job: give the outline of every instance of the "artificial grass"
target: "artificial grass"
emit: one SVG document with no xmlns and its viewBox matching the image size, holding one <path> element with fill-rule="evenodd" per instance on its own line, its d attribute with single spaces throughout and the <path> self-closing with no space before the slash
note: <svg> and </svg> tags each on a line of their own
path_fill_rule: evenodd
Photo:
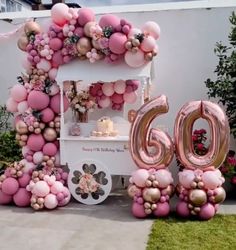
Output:
<svg viewBox="0 0 236 250">
<path fill-rule="evenodd" d="M 224 249 L 231 250 L 236 250 L 236 215 L 217 215 L 209 221 L 202 221 L 186 219 L 182 219 L 171 217 L 164 219 L 157 219 L 153 224 L 151 232 L 149 238 L 147 246 L 147 250 L 214 250 L 220 250 Z"/>
</svg>

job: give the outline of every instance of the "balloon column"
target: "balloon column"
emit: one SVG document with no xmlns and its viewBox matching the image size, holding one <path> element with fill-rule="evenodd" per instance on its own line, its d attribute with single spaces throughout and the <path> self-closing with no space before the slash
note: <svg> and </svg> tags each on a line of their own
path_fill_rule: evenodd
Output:
<svg viewBox="0 0 236 250">
<path fill-rule="evenodd" d="M 128 188 L 128 193 L 133 199 L 132 214 L 140 219 L 152 214 L 159 217 L 167 216 L 170 211 L 169 199 L 174 193 L 173 179 L 171 174 L 167 168 L 173 158 L 174 150 L 173 144 L 171 138 L 164 132 L 158 129 L 150 129 L 151 122 L 160 114 L 168 112 L 167 98 L 163 95 L 144 104 L 138 111 L 132 125 L 130 135 L 130 152 L 132 157 L 139 169 L 135 171 L 130 179 L 130 185 Z"/>
<path fill-rule="evenodd" d="M 183 217 L 187 217 L 191 215 L 195 215 L 202 219 L 207 220 L 214 216 L 218 208 L 218 204 L 224 201 L 226 195 L 225 191 L 222 187 L 224 180 L 220 172 L 217 168 L 222 164 L 229 148 L 229 127 L 227 119 L 222 109 L 217 104 L 206 101 L 194 101 L 184 105 L 178 114 L 175 124 L 175 133 L 176 155 L 178 159 L 185 168 L 182 172 L 179 173 L 179 183 L 177 187 L 177 193 L 180 200 L 177 205 L 176 209 L 178 214 Z M 206 119 L 210 127 L 211 133 L 211 144 L 208 153 L 201 157 L 194 152 L 191 135 L 194 122 L 200 118 Z"/>
</svg>

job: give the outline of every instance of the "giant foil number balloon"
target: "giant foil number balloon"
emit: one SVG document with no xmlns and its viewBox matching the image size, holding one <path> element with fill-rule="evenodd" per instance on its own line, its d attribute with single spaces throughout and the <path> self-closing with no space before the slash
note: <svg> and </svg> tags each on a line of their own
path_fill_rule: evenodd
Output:
<svg viewBox="0 0 236 250">
<path fill-rule="evenodd" d="M 213 103 L 208 101 L 193 101 L 184 105 L 178 114 L 175 123 L 174 136 L 176 145 L 176 149 L 177 157 L 186 168 L 190 169 L 194 169 L 198 168 L 204 170 L 211 166 L 218 167 L 222 164 L 229 149 L 229 137 L 230 131 L 228 121 L 225 114 L 218 104 Z M 200 118 L 205 119 L 208 123 L 210 128 L 211 134 L 211 141 L 209 149 L 207 154 L 203 156 L 200 156 L 194 152 L 192 140 L 192 131 L 194 122 Z"/>
<path fill-rule="evenodd" d="M 161 114 L 168 112 L 168 105 L 166 96 L 162 95 L 146 103 L 138 110 L 135 118 L 132 124 L 130 135 L 130 149 L 131 155 L 137 166 L 140 168 L 148 169 L 153 168 L 157 169 L 164 164 L 166 166 L 170 163 L 173 157 L 174 150 L 172 141 L 168 134 L 164 132 L 159 129 L 150 128 L 151 123 L 155 118 Z M 151 147 L 156 152 L 151 152 Z"/>
</svg>

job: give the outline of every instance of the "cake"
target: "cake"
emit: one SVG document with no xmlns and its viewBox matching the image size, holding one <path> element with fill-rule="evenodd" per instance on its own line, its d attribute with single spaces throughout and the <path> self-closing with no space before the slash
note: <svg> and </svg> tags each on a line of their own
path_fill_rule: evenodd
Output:
<svg viewBox="0 0 236 250">
<path fill-rule="evenodd" d="M 108 117 L 103 117 L 97 120 L 97 132 L 101 132 L 103 134 L 110 134 L 113 130 L 113 121 Z"/>
</svg>

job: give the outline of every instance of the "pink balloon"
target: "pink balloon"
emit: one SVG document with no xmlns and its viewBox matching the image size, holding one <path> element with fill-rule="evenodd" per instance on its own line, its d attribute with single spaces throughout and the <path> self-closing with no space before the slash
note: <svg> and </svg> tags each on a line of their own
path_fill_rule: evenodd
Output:
<svg viewBox="0 0 236 250">
<path fill-rule="evenodd" d="M 161 188 L 167 188 L 172 182 L 173 184 L 173 179 L 171 174 L 170 171 L 169 171 L 165 169 L 159 169 L 161 170 L 157 170 L 155 174 L 156 180 L 158 181 L 160 189 Z"/>
<path fill-rule="evenodd" d="M 97 95 L 97 93 L 100 89 L 101 91 L 102 85 L 103 84 L 97 83 L 96 84 L 92 84 L 89 89 L 89 93 L 94 97 L 98 96 Z"/>
<path fill-rule="evenodd" d="M 13 195 L 17 192 L 19 188 L 19 184 L 17 180 L 15 178 L 9 177 L 5 179 L 2 183 L 2 192 L 3 192 L 8 195 Z"/>
<path fill-rule="evenodd" d="M 168 215 L 170 211 L 170 206 L 168 202 L 163 202 L 165 203 L 159 203 L 155 204 L 157 205 L 157 207 L 153 212 L 154 215 L 158 217 L 164 217 Z"/>
<path fill-rule="evenodd" d="M 39 197 L 44 197 L 49 194 L 50 190 L 49 186 L 48 186 L 47 182 L 43 181 L 40 181 L 36 182 L 32 190 L 32 193 Z"/>
<path fill-rule="evenodd" d="M 17 109 L 18 103 L 17 102 L 13 100 L 14 99 L 10 97 L 10 99 L 9 97 L 6 103 L 6 105 L 7 111 L 12 112 L 16 112 L 19 110 Z"/>
<path fill-rule="evenodd" d="M 130 30 L 128 34 L 128 38 L 133 37 L 138 34 L 141 34 L 143 32 L 139 29 L 137 28 L 134 28 L 130 29 Z"/>
<path fill-rule="evenodd" d="M 115 93 L 111 96 L 111 98 L 112 102 L 116 104 L 122 104 L 124 102 L 123 95 Z"/>
<path fill-rule="evenodd" d="M 60 89 L 58 85 L 55 83 L 51 85 L 49 91 L 49 95 L 52 96 L 53 96 L 59 93 Z"/>
<path fill-rule="evenodd" d="M 22 114 L 28 109 L 28 102 L 26 101 L 20 101 L 22 102 L 18 103 L 17 108 L 18 112 Z"/>
<path fill-rule="evenodd" d="M 143 42 L 142 40 L 141 46 L 140 46 L 143 51 L 145 52 L 149 52 L 153 51 L 156 46 L 156 42 L 154 38 L 151 36 L 147 36 L 149 37 L 144 37 Z"/>
<path fill-rule="evenodd" d="M 38 62 L 36 66 L 38 70 L 39 69 L 40 69 L 44 71 L 45 72 L 49 72 L 52 67 L 51 63 L 47 60 L 43 58 L 41 58 L 39 64 Z"/>
<path fill-rule="evenodd" d="M 98 101 L 98 105 L 102 108 L 106 108 L 110 106 L 111 104 L 111 99 L 108 97 L 104 97 L 106 98 L 101 99 Z"/>
<path fill-rule="evenodd" d="M 33 160 L 34 164 L 40 164 L 43 160 L 43 156 L 44 156 L 42 152 L 43 151 L 37 151 L 39 152 L 35 152 L 33 156 Z"/>
<path fill-rule="evenodd" d="M 62 183 L 58 181 L 56 181 L 51 187 L 51 193 L 56 194 L 62 192 L 64 189 L 64 187 Z"/>
<path fill-rule="evenodd" d="M 63 57 L 61 51 L 58 51 L 54 53 L 52 57 L 52 64 L 53 68 L 58 68 L 59 66 L 64 64 Z"/>
<path fill-rule="evenodd" d="M 49 104 L 49 102 L 50 100 L 48 95 L 40 91 L 38 91 L 34 90 L 30 92 L 28 96 L 28 104 L 32 109 L 41 110 L 46 108 Z"/>
<path fill-rule="evenodd" d="M 30 150 L 27 146 L 23 146 L 22 149 L 22 153 L 23 157 L 26 157 L 28 153 Z"/>
<path fill-rule="evenodd" d="M 130 52 L 132 51 L 127 51 L 124 58 L 126 63 L 131 67 L 135 68 L 140 67 L 145 63 L 144 52 L 139 49 L 136 53 Z"/>
<path fill-rule="evenodd" d="M 31 173 L 33 169 L 34 170 L 36 166 L 33 162 L 27 162 L 24 158 L 21 162 L 23 163 L 22 161 L 24 161 L 24 164 L 25 165 L 23 169 L 23 172 L 26 173 Z"/>
<path fill-rule="evenodd" d="M 51 99 L 50 103 L 50 107 L 55 113 L 59 114 L 60 112 L 60 94 L 58 94 L 54 96 Z M 64 112 L 66 112 L 69 107 L 69 102 L 66 96 L 63 96 L 64 108 Z"/>
<path fill-rule="evenodd" d="M 61 49 L 63 45 L 62 40 L 58 38 L 52 38 L 49 42 L 49 46 L 52 50 L 56 51 Z"/>
<path fill-rule="evenodd" d="M 69 8 L 66 4 L 62 3 L 58 3 L 54 5 L 53 6 L 51 10 L 51 16 L 54 23 L 60 26 L 62 26 L 67 22 L 68 18 Z"/>
<path fill-rule="evenodd" d="M 57 207 L 58 203 L 58 201 L 55 195 L 50 193 L 51 194 L 48 194 L 45 198 L 44 203 L 45 207 L 49 209 L 53 209 Z"/>
<path fill-rule="evenodd" d="M 55 156 L 57 152 L 57 148 L 54 143 L 46 143 L 43 147 L 43 151 L 44 155 L 53 156 Z"/>
<path fill-rule="evenodd" d="M 24 188 L 19 188 L 19 190 L 17 192 L 13 197 L 13 199 L 16 205 L 20 207 L 24 207 L 29 206 L 31 201 L 30 202 L 31 198 L 31 192 L 28 191 Z"/>
<path fill-rule="evenodd" d="M 202 206 L 199 214 L 199 217 L 204 220 L 208 220 L 212 218 L 215 214 L 216 212 L 214 206 L 210 203 L 206 203 L 206 204 Z"/>
<path fill-rule="evenodd" d="M 140 169 L 136 170 L 136 171 L 132 173 L 132 179 L 135 185 L 137 185 L 139 187 L 145 187 L 146 185 L 145 183 L 149 176 L 149 172 L 145 169 Z"/>
<path fill-rule="evenodd" d="M 109 41 L 109 47 L 112 52 L 116 54 L 122 54 L 126 51 L 125 44 L 127 40 L 126 34 L 125 36 L 123 33 L 115 32 L 117 33 L 114 33 L 110 36 Z"/>
<path fill-rule="evenodd" d="M 13 199 L 12 195 L 9 195 L 1 191 L 3 190 L 0 190 L 0 191 L 0 204 L 3 205 L 8 204 L 12 202 L 12 197 Z"/>
<path fill-rule="evenodd" d="M 104 83 L 102 86 L 102 91 L 104 94 L 105 95 L 109 97 L 113 95 L 114 93 L 114 84 L 112 83 Z"/>
<path fill-rule="evenodd" d="M 25 188 L 29 183 L 31 179 L 31 176 L 29 174 L 25 173 L 19 178 L 18 177 L 18 181 L 21 188 Z"/>
<path fill-rule="evenodd" d="M 93 21 L 95 21 L 95 15 L 93 11 L 91 9 L 87 8 L 80 8 L 78 14 L 79 14 L 78 21 L 81 26 L 83 26 L 87 23 Z"/>
<path fill-rule="evenodd" d="M 188 204 L 185 202 L 181 201 L 177 204 L 176 209 L 177 214 L 181 216 L 182 217 L 188 217 L 190 216 L 190 212 L 188 208 Z"/>
<path fill-rule="evenodd" d="M 47 123 L 53 120 L 55 116 L 53 111 L 51 110 L 53 109 L 47 108 L 41 111 L 41 120 L 46 123 Z"/>
<path fill-rule="evenodd" d="M 58 202 L 58 206 L 64 206 L 68 204 L 71 198 L 71 195 L 68 189 L 69 188 L 64 187 L 63 192 L 63 193 L 65 197 L 64 199 Z"/>
<path fill-rule="evenodd" d="M 58 167 L 60 166 L 60 155 L 59 150 L 55 156 L 55 166 Z"/>
<path fill-rule="evenodd" d="M 147 22 L 143 25 L 142 30 L 145 35 L 150 35 L 155 39 L 157 40 L 159 38 L 160 34 L 160 28 L 158 24 L 152 21 L 149 21 Z"/>
<path fill-rule="evenodd" d="M 135 202 L 134 202 L 132 206 L 132 213 L 135 217 L 139 218 L 143 218 L 147 217 L 147 214 L 145 213 L 144 206 L 139 204 Z"/>
<path fill-rule="evenodd" d="M 27 92 L 26 88 L 22 85 L 21 84 L 17 84 L 15 85 L 11 88 L 10 95 L 13 99 L 14 101 L 19 102 L 26 100 L 27 96 Z"/>
<path fill-rule="evenodd" d="M 216 188 L 222 184 L 220 176 L 219 178 L 216 172 L 215 174 L 215 171 L 207 171 L 205 172 L 204 172 L 202 176 L 202 180 L 204 184 L 205 188 L 211 189 L 215 189 Z"/>
<path fill-rule="evenodd" d="M 192 188 L 191 187 L 191 185 L 195 178 L 195 175 L 193 171 L 191 170 L 184 170 L 181 172 L 179 172 L 179 181 L 182 186 L 188 189 Z"/>
<path fill-rule="evenodd" d="M 40 134 L 30 134 L 27 142 L 27 146 L 28 146 L 30 150 L 35 151 L 40 151 L 45 143 L 45 141 L 42 135 Z"/>
<path fill-rule="evenodd" d="M 50 69 L 50 71 L 48 73 L 49 77 L 51 80 L 55 80 L 55 79 L 57 75 L 57 69 L 55 68 L 54 68 Z"/>
<path fill-rule="evenodd" d="M 120 20 L 117 16 L 110 14 L 107 14 L 103 15 L 100 19 L 99 24 L 102 28 L 111 26 L 112 27 L 114 28 L 120 24 Z"/>
<path fill-rule="evenodd" d="M 135 103 L 135 102 L 137 99 L 137 93 L 135 92 L 132 92 L 128 93 L 124 93 L 123 98 L 125 102 L 131 104 Z"/>
<path fill-rule="evenodd" d="M 135 91 L 138 89 L 140 83 L 139 80 L 126 80 L 126 84 L 128 88 L 129 86 L 132 87 L 132 90 Z M 132 92 L 131 90 L 130 92 Z"/>
<path fill-rule="evenodd" d="M 126 89 L 126 85 L 125 81 L 121 80 L 119 80 L 115 82 L 114 87 L 115 92 L 119 94 L 124 94 Z"/>
<path fill-rule="evenodd" d="M 74 34 L 80 37 L 80 38 L 84 36 L 84 29 L 82 27 L 78 27 L 74 30 Z"/>
</svg>

